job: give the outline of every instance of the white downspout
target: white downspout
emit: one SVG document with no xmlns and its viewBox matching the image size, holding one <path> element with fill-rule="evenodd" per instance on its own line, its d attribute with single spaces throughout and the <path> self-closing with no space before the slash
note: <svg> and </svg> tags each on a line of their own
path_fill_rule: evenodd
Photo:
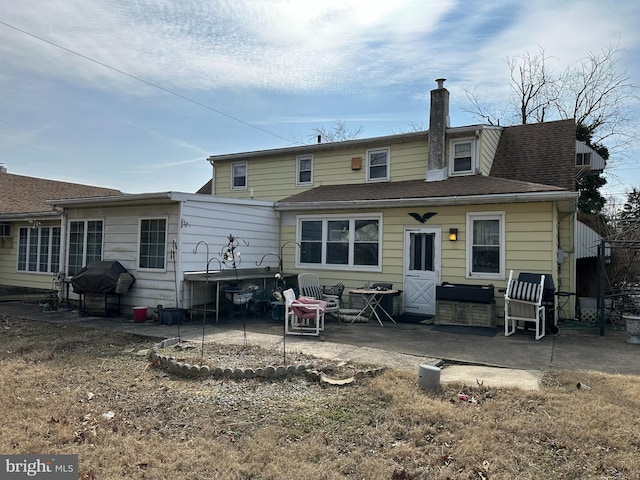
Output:
<svg viewBox="0 0 640 480">
<path fill-rule="evenodd" d="M 215 161 L 209 159 L 212 168 L 211 183 L 211 195 L 214 196 L 216 195 L 216 189 L 215 187 L 216 183 L 215 168 Z"/>
</svg>

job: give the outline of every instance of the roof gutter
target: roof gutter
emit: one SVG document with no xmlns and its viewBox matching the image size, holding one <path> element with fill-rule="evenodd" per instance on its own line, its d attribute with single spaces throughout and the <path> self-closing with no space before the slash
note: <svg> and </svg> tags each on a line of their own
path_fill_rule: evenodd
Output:
<svg viewBox="0 0 640 480">
<path fill-rule="evenodd" d="M 274 202 L 270 201 L 242 199 L 180 192 L 169 191 L 165 192 L 134 194 L 126 194 L 113 196 L 91 197 L 69 199 L 47 200 L 46 203 L 56 207 L 63 208 L 132 205 L 144 205 L 164 203 L 177 203 L 191 201 L 195 201 L 223 204 L 236 204 L 262 206 L 272 206 Z"/>
<path fill-rule="evenodd" d="M 369 200 L 333 201 L 313 202 L 276 202 L 276 211 L 300 211 L 323 210 L 366 209 L 377 208 L 396 208 L 401 207 L 475 205 L 503 203 L 552 202 L 564 202 L 565 204 L 561 210 L 571 212 L 576 210 L 579 192 L 559 191 L 561 192 L 546 192 L 524 193 L 437 197 Z"/>
<path fill-rule="evenodd" d="M 62 214 L 58 211 L 42 211 L 40 212 L 32 212 L 10 213 L 0 214 L 0 221 L 18 221 L 27 219 L 30 220 L 45 220 L 53 218 L 58 218 Z"/>
</svg>

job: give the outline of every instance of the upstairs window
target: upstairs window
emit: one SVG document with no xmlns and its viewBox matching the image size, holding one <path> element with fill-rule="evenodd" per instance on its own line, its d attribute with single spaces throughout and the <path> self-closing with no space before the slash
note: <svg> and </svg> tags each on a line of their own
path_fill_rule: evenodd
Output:
<svg viewBox="0 0 640 480">
<path fill-rule="evenodd" d="M 475 169 L 474 146 L 474 141 L 471 139 L 463 139 L 461 140 L 456 140 L 451 142 L 451 153 L 450 172 L 452 175 L 459 174 L 466 174 L 473 173 Z"/>
<path fill-rule="evenodd" d="M 231 190 L 245 190 L 247 187 L 247 162 L 242 162 L 240 163 L 232 163 L 231 168 L 232 173 L 231 184 Z"/>
<path fill-rule="evenodd" d="M 309 155 L 304 156 L 297 156 L 297 166 L 296 185 L 303 186 L 312 185 L 313 181 L 313 156 Z"/>
<path fill-rule="evenodd" d="M 367 181 L 371 182 L 388 181 L 390 177 L 389 171 L 390 171 L 390 148 L 383 148 L 381 149 L 367 150 Z"/>
<path fill-rule="evenodd" d="M 140 219 L 140 226 L 139 263 L 139 269 L 159 269 L 164 270 L 165 266 L 166 236 L 166 228 L 167 220 L 164 218 L 157 218 L 153 219 Z"/>
<path fill-rule="evenodd" d="M 591 165 L 591 154 L 592 153 L 589 152 L 585 153 L 577 153 L 576 158 L 576 166 L 587 166 Z"/>
</svg>

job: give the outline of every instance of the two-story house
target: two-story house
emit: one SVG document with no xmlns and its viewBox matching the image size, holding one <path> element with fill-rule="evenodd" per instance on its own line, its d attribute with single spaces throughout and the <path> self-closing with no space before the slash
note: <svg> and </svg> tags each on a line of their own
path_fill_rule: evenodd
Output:
<svg viewBox="0 0 640 480">
<path fill-rule="evenodd" d="M 299 246 L 283 259 L 286 272 L 316 271 L 325 285 L 341 282 L 349 289 L 376 282 L 389 283 L 403 291 L 404 311 L 411 313 L 436 313 L 436 286 L 444 282 L 460 284 L 493 284 L 500 305 L 499 288 L 504 288 L 509 271 L 551 274 L 556 288 L 571 291 L 575 286 L 574 236 L 578 193 L 575 189 L 576 159 L 575 121 L 570 120 L 506 127 L 479 125 L 455 127 L 449 126 L 449 93 L 440 79 L 437 88 L 431 91 L 430 130 L 379 137 L 252 152 L 210 156 L 213 179 L 198 192 L 224 197 L 273 200 L 279 217 L 281 243 L 295 241 Z"/>
<path fill-rule="evenodd" d="M 378 282 L 389 283 L 402 291 L 402 307 L 407 313 L 432 314 L 436 311 L 436 287 L 444 283 L 493 286 L 499 312 L 509 271 L 550 274 L 556 289 L 576 291 L 576 215 L 578 192 L 574 191 L 576 172 L 599 166 L 594 152 L 575 141 L 575 122 L 567 120 L 509 127 L 478 125 L 455 127 L 449 125 L 449 94 L 442 79 L 431 93 L 429 130 L 387 136 L 249 152 L 211 156 L 212 178 L 195 194 L 168 192 L 50 201 L 68 222 L 99 220 L 103 227 L 101 260 L 118 260 L 137 277 L 128 305 L 168 305 L 189 308 L 202 300 L 203 279 L 193 272 L 220 269 L 220 250 L 230 234 L 244 239 L 242 269 L 262 269 L 265 278 L 282 265 L 287 275 L 315 271 L 324 285 L 344 284 L 347 290 Z M 70 275 L 67 256 L 63 256 L 61 268 Z M 66 252 L 71 238 L 66 238 Z"/>
</svg>

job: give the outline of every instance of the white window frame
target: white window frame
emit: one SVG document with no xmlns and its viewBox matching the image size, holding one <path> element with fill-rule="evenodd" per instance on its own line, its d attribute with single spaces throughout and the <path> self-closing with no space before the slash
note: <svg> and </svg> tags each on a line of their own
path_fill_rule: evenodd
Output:
<svg viewBox="0 0 640 480">
<path fill-rule="evenodd" d="M 231 165 L 231 171 L 230 190 L 247 190 L 248 186 L 248 162 L 232 162 Z M 235 185 L 235 167 L 244 167 L 245 175 L 244 177 L 245 179 L 244 185 L 238 186 Z"/>
<path fill-rule="evenodd" d="M 141 217 L 138 221 L 138 236 L 137 242 L 138 246 L 137 259 L 137 267 L 138 271 L 157 272 L 167 272 L 168 254 L 168 234 L 169 224 L 167 216 L 151 216 L 149 217 Z M 164 248 L 163 263 L 163 267 L 141 267 L 142 241 L 141 234 L 142 236 L 142 225 L 143 221 L 149 221 L 152 220 L 164 220 L 165 224 L 165 230 L 164 234 L 165 236 L 163 244 Z"/>
<path fill-rule="evenodd" d="M 62 242 L 61 233 L 61 227 L 57 225 L 45 225 L 37 227 L 20 227 L 18 230 L 18 253 L 16 257 L 16 271 L 22 273 L 45 274 L 58 273 L 61 265 L 61 246 Z M 22 246 L 21 242 L 23 232 L 26 232 L 26 249 L 24 261 L 24 268 L 20 268 L 20 258 Z M 36 251 L 35 270 L 30 270 L 30 255 L 32 246 Z M 48 241 L 47 245 L 42 245 L 42 231 L 48 228 Z M 42 256 L 46 254 L 46 269 L 41 269 Z M 52 265 L 57 263 L 58 269 L 52 269 Z M 32 240 L 37 237 L 37 243 L 32 245 Z M 43 246 L 47 252 L 42 252 Z M 54 256 L 58 262 L 53 262 Z M 54 239 L 57 239 L 57 243 L 54 243 Z M 57 236 L 54 235 L 57 229 Z"/>
<path fill-rule="evenodd" d="M 83 248 L 81 265 L 78 271 L 88 264 L 87 256 L 88 244 L 88 226 L 89 222 L 100 222 L 102 226 L 101 230 L 100 249 L 100 259 L 91 261 L 99 261 L 103 259 L 104 252 L 105 224 L 104 219 L 100 218 L 90 218 L 86 219 L 70 219 L 67 224 L 66 255 L 66 272 L 68 276 L 72 276 L 69 269 L 71 265 L 70 257 L 71 253 L 71 223 L 83 223 L 83 240 L 82 242 Z"/>
<path fill-rule="evenodd" d="M 480 279 L 502 280 L 505 279 L 505 254 L 506 250 L 505 219 L 505 212 L 468 212 L 466 218 L 466 226 L 467 230 L 466 241 L 466 266 L 467 278 Z M 474 237 L 473 226 L 475 220 L 495 220 L 499 221 L 499 261 L 498 272 L 494 273 L 486 272 L 476 272 L 472 271 L 473 265 L 473 243 Z"/>
<path fill-rule="evenodd" d="M 366 181 L 370 183 L 379 182 L 384 182 L 390 180 L 390 169 L 391 161 L 390 148 L 388 147 L 382 148 L 370 149 L 366 151 L 367 166 L 366 173 Z M 386 155 L 386 174 L 384 177 L 380 177 L 372 178 L 371 173 L 372 164 L 371 163 L 371 158 L 374 154 L 383 153 L 383 151 Z"/>
<path fill-rule="evenodd" d="M 373 214 L 320 215 L 313 215 L 297 216 L 296 221 L 296 235 L 298 243 L 302 246 L 302 222 L 307 221 L 318 221 L 322 222 L 322 250 L 320 263 L 305 263 L 301 262 L 301 249 L 297 252 L 295 262 L 296 268 L 311 269 L 323 269 L 359 271 L 378 272 L 382 271 L 383 245 L 382 239 L 383 225 L 383 219 L 382 214 Z M 355 229 L 355 220 L 373 220 L 378 222 L 378 254 L 377 265 L 358 265 L 354 263 Z M 337 264 L 327 263 L 327 240 L 329 239 L 328 224 L 331 221 L 349 221 L 349 251 L 347 264 Z"/>
<path fill-rule="evenodd" d="M 450 141 L 449 168 L 449 176 L 474 174 L 477 169 L 478 163 L 476 148 L 476 139 L 471 137 L 463 138 L 455 139 Z M 463 170 L 455 171 L 455 146 L 459 144 L 464 144 L 466 143 L 470 143 L 471 159 L 470 170 Z"/>
<path fill-rule="evenodd" d="M 313 185 L 313 155 L 300 155 L 296 157 L 296 186 L 306 186 Z M 302 170 L 301 163 L 305 160 L 310 160 L 310 166 L 309 170 L 310 176 L 310 180 L 306 181 L 302 181 L 300 178 L 302 172 L 306 172 L 308 170 Z"/>
</svg>

